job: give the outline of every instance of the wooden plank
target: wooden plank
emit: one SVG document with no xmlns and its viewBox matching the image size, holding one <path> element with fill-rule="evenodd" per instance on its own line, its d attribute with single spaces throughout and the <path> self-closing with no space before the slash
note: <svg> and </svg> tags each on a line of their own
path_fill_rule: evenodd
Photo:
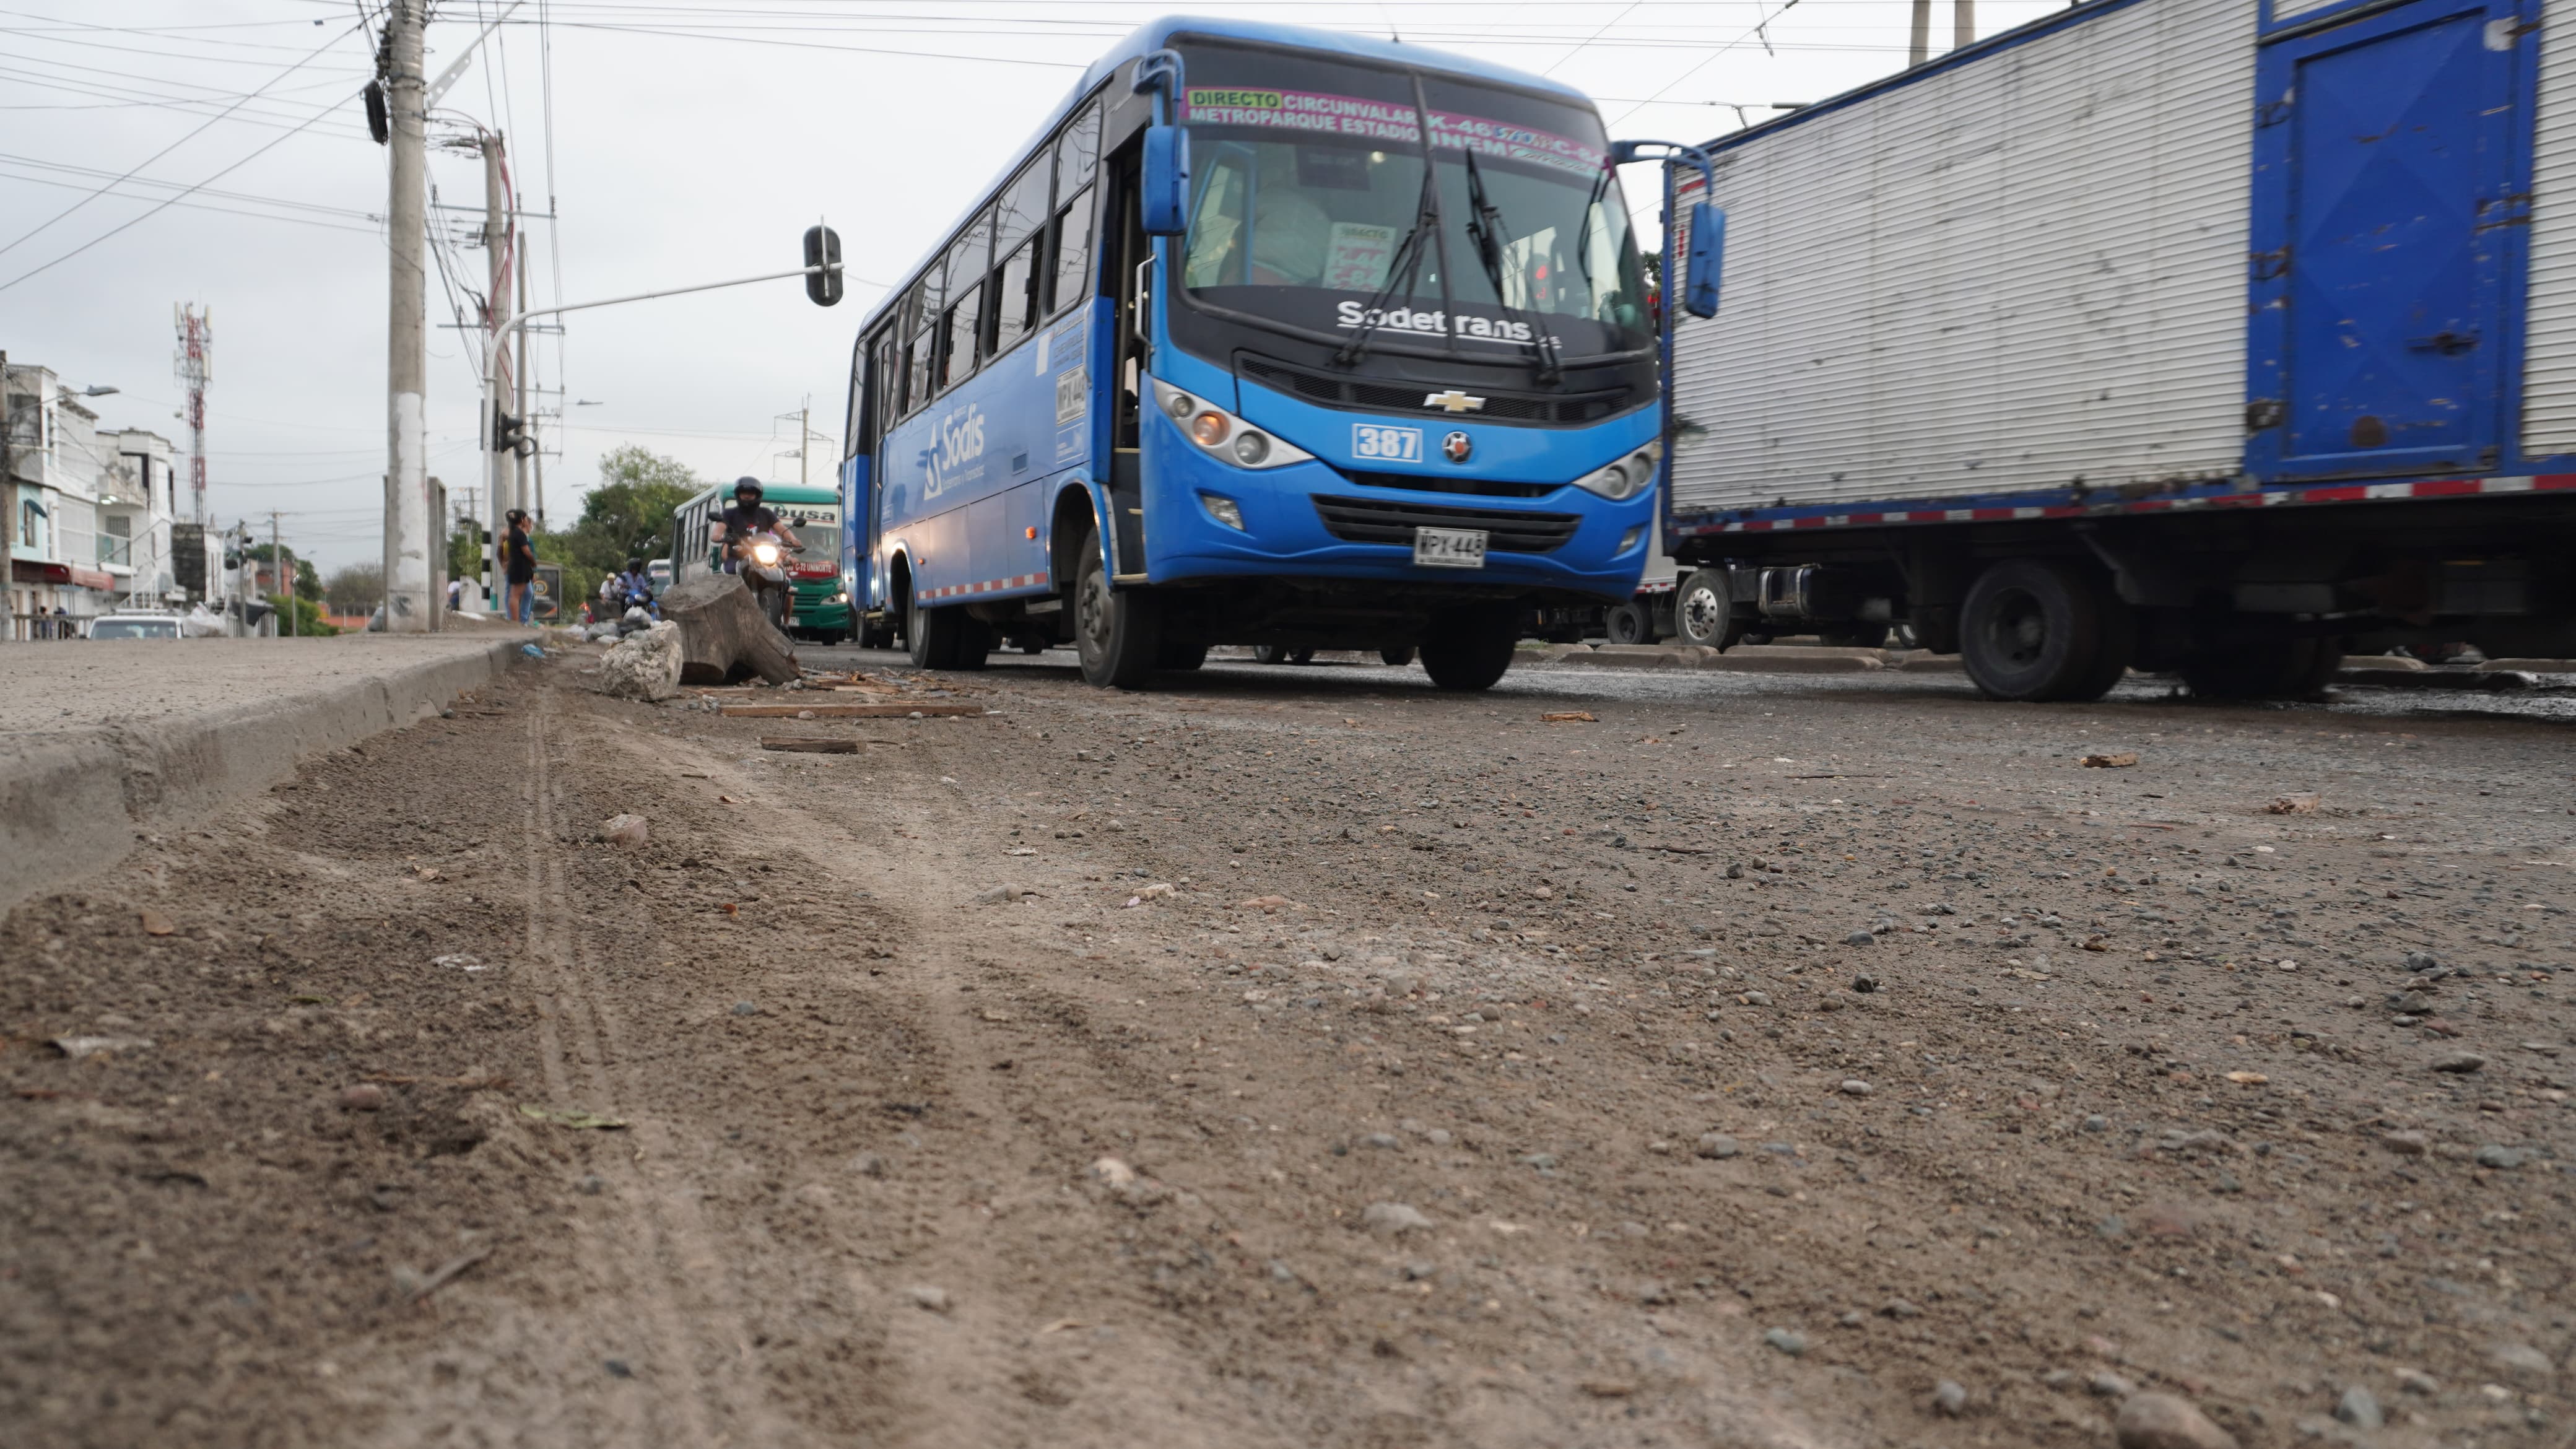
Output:
<svg viewBox="0 0 2576 1449">
<path fill-rule="evenodd" d="M 763 750 L 789 752 L 827 754 L 857 754 L 866 742 L 853 738 L 785 737 L 762 737 L 759 742 Z"/>
<path fill-rule="evenodd" d="M 721 715 L 728 717 L 774 718 L 797 718 L 809 713 L 817 719 L 902 718 L 916 713 L 926 716 L 980 716 L 986 713 L 985 707 L 975 703 L 937 701 L 872 703 L 818 703 L 727 703 L 720 706 Z"/>
</svg>

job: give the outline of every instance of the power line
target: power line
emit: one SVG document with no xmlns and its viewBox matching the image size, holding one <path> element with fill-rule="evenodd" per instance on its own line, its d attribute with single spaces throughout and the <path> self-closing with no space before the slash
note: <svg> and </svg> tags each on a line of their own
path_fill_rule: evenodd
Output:
<svg viewBox="0 0 2576 1449">
<path fill-rule="evenodd" d="M 102 187 L 34 228 L 22 234 L 5 245 L 0 245 L 0 255 L 4 255 L 61 220 L 86 206 L 106 192 L 107 187 Z M 334 35 L 322 45 L 282 71 L 259 90 L 251 93 L 240 101 L 235 102 L 233 107 L 227 109 L 226 114 L 255 97 L 270 86 L 281 81 L 313 60 L 318 58 L 326 51 L 347 37 L 352 31 L 343 31 Z M 217 121 L 222 119 L 221 115 L 208 121 L 174 141 L 118 178 L 118 182 L 129 180 L 146 167 L 162 158 L 178 147 L 210 127 Z M 0 291 L 5 291 L 9 286 L 13 286 L 19 281 L 37 273 L 29 272 L 7 284 L 0 284 Z M 155 213 L 162 208 L 156 207 L 153 212 L 146 212 L 147 216 Z M 86 245 L 96 245 L 92 242 L 83 246 L 82 250 L 86 249 Z M 116 231 L 121 231 L 125 227 L 119 227 Z M 77 251 L 65 255 L 76 255 Z M 126 225 L 130 226 L 134 223 L 129 221 Z M 66 258 L 56 258 L 57 262 Z M 48 268 L 55 263 L 47 263 Z M 217 173 L 218 177 L 226 173 Z M 114 231 L 107 235 L 115 235 Z M 105 240 L 104 236 L 97 240 Z M 268 148 L 262 147 L 263 152 Z M 254 155 L 261 154 L 254 151 Z M 218 178 L 209 178 L 210 181 Z M 320 118 L 317 114 L 316 121 Z M 271 141 L 271 145 L 277 144 Z M 139 217 L 135 221 L 143 219 Z"/>
<path fill-rule="evenodd" d="M 320 119 L 356 93 L 352 91 L 351 96 L 335 100 L 330 107 L 318 112 L 305 124 L 278 136 L 250 153 L 183 191 L 156 204 L 139 215 L 53 259 L 0 284 L 0 292 L 4 292 L 104 242 L 178 203 L 193 193 L 258 158 Z M 104 187 L 78 205 L 84 205 L 106 191 Z"/>
</svg>

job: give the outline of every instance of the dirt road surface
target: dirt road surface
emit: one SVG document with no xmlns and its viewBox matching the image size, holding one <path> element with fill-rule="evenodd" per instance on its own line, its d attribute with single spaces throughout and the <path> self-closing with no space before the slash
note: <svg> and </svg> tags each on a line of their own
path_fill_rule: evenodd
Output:
<svg viewBox="0 0 2576 1449">
<path fill-rule="evenodd" d="M 2570 766 L 2563 723 L 2426 711 L 2212 709 L 2142 696 L 2071 708 L 1980 705 L 1956 682 L 1519 675 L 1489 697 L 1438 696 L 1416 670 L 1215 668 L 1150 695 L 1089 691 L 1056 665 L 903 680 L 904 697 L 988 705 L 973 719 L 744 719 L 587 693 L 576 659 L 529 667 L 442 717 L 323 758 L 248 809 L 148 844 L 85 890 L 28 902 L 0 930 L 0 1437 L 25 1445 L 2094 1445 L 2131 1391 L 2180 1394 L 2245 1444 L 2566 1444 L 2570 1352 Z M 840 756 L 762 751 L 786 734 L 861 742 Z M 597 838 L 620 813 L 648 821 L 642 845 Z"/>
</svg>

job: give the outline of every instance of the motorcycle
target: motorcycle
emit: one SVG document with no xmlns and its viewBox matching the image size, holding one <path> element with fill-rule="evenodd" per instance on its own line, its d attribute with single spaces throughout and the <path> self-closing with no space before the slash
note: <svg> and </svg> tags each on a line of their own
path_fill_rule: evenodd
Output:
<svg viewBox="0 0 2576 1449">
<path fill-rule="evenodd" d="M 791 550 L 766 529 L 745 535 L 733 544 L 735 570 L 752 592 L 763 617 L 784 635 L 792 627 L 793 599 L 784 559 Z M 801 545 L 791 551 L 802 553 Z"/>
</svg>

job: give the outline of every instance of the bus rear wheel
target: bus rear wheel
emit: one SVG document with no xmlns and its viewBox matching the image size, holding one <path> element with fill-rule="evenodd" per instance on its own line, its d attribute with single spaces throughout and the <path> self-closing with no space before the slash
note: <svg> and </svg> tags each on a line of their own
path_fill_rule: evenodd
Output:
<svg viewBox="0 0 2576 1449">
<path fill-rule="evenodd" d="M 979 670 L 984 668 L 994 641 L 989 624 L 972 616 L 962 607 L 928 608 L 914 601 L 906 628 L 911 662 L 915 668 L 945 670 Z"/>
<path fill-rule="evenodd" d="M 1161 658 L 1160 599 L 1142 589 L 1112 589 L 1095 534 L 1088 532 L 1080 543 L 1075 590 L 1075 640 L 1084 679 L 1095 686 L 1134 690 L 1146 687 Z"/>
<path fill-rule="evenodd" d="M 1475 692 L 1491 688 L 1510 667 L 1520 631 L 1521 612 L 1508 607 L 1456 611 L 1435 620 L 1420 646 L 1420 661 L 1437 689 L 1456 692 Z"/>
</svg>

